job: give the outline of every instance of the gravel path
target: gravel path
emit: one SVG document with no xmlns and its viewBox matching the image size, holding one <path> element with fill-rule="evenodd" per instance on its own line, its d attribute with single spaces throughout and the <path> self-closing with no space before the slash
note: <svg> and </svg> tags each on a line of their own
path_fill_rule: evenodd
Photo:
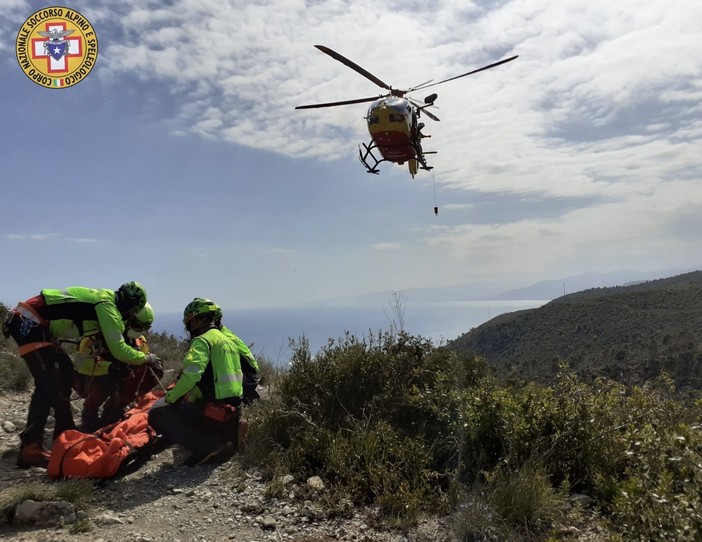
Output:
<svg viewBox="0 0 702 542">
<path fill-rule="evenodd" d="M 320 500 L 327 489 L 311 490 L 305 480 L 290 480 L 281 498 L 269 497 L 269 484 L 254 471 L 242 469 L 235 458 L 222 465 L 207 465 L 190 468 L 181 465 L 188 452 L 175 446 L 161 452 L 136 471 L 120 478 L 98 483 L 89 501 L 78 514 L 81 524 L 90 526 L 91 531 L 72 535 L 70 524 L 48 527 L 9 525 L 0 526 L 0 537 L 3 541 L 50 542 L 86 541 L 95 542 L 131 541 L 135 542 L 164 541 L 174 542 L 235 540 L 242 541 L 342 542 L 347 541 L 372 542 L 424 542 L 449 539 L 448 531 L 441 522 L 434 520 L 423 523 L 412 533 L 377 530 L 370 525 L 369 510 L 356 509 L 349 503 L 349 518 L 327 518 Z M 16 484 L 31 481 L 50 481 L 43 469 L 22 470 L 15 467 L 19 432 L 24 426 L 29 393 L 16 394 L 0 394 L 0 489 Z"/>
</svg>

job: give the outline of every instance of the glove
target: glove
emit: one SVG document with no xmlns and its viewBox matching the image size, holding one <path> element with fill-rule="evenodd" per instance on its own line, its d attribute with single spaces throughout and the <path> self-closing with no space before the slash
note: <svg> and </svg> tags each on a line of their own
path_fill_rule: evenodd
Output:
<svg viewBox="0 0 702 542">
<path fill-rule="evenodd" d="M 163 362 L 159 357 L 152 353 L 146 355 L 144 365 L 149 367 L 153 369 L 154 371 L 163 373 Z"/>
</svg>

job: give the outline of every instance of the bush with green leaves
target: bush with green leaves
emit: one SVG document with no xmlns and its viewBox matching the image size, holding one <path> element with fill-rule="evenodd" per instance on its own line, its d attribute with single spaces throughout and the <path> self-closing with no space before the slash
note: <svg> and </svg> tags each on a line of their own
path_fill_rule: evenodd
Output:
<svg viewBox="0 0 702 542">
<path fill-rule="evenodd" d="M 602 480 L 616 479 L 624 469 L 626 451 L 632 438 L 630 433 L 643 424 L 653 424 L 669 427 L 682 420 L 694 418 L 694 413 L 670 397 L 669 381 L 661 380 L 643 387 L 627 387 L 602 378 L 588 385 L 566 368 L 562 369 L 551 387 L 530 383 L 506 386 L 490 379 L 482 379 L 480 386 L 466 390 L 462 434 L 462 480 L 468 483 L 479 481 L 480 472 L 493 470 L 501 461 L 516 467 L 530 461 L 538 461 L 546 470 L 555 486 L 565 482 L 577 490 L 596 492 Z"/>
<path fill-rule="evenodd" d="M 462 540 L 514 531 L 545 532 L 549 524 L 556 523 L 564 494 L 552 488 L 567 488 L 592 495 L 604 513 L 623 521 L 626 536 L 652 527 L 645 518 L 662 515 L 656 495 L 677 507 L 668 520 L 684 533 L 698 528 L 699 502 L 695 490 L 702 477 L 695 469 L 694 455 L 700 451 L 698 434 L 683 432 L 700 414 L 700 406 L 682 402 L 674 393 L 671 380 L 664 377 L 644 386 L 628 387 L 602 378 L 586 384 L 565 366 L 550 385 L 505 383 L 495 379 L 482 359 L 433 346 L 431 341 L 392 330 L 359 338 L 348 334 L 312 355 L 306 340 L 294 345 L 290 369 L 281 375 L 270 399 L 247 410 L 251 429 L 242 458 L 265 467 L 269 474 L 293 474 L 299 481 L 320 474 L 336 491 L 358 503 L 376 505 L 386 517 L 400 522 L 413 520 L 421 510 L 447 510 L 467 488 L 480 488 L 480 492 L 468 491 L 473 506 L 463 506 L 467 514 L 488 508 L 493 519 L 472 530 L 465 527 L 467 520 L 456 520 L 464 526 Z M 685 454 L 671 452 L 683 442 Z M 632 451 L 645 459 L 632 463 Z M 655 439 L 643 430 L 655 427 Z"/>
<path fill-rule="evenodd" d="M 622 434 L 628 422 L 623 386 L 601 379 L 592 384 L 582 383 L 573 373 L 563 369 L 558 375 L 552 387 L 547 387 L 530 384 L 514 389 L 505 396 L 507 402 L 503 408 L 506 446 L 506 458 L 511 464 L 520 465 L 528 461 L 537 460 L 547 469 L 555 486 L 565 481 L 576 489 L 591 489 L 599 476 L 611 476 L 618 472 L 626 443 Z"/>
<path fill-rule="evenodd" d="M 622 478 L 616 485 L 617 490 L 609 508 L 615 523 L 628 540 L 655 540 L 698 541 L 702 539 L 702 452 L 702 427 L 682 424 L 675 426 L 663 426 L 646 424 L 631 431 L 626 464 Z"/>
<path fill-rule="evenodd" d="M 314 474 L 322 474 L 332 483 L 358 502 L 378 504 L 388 516 L 414 516 L 422 502 L 440 500 L 440 487 L 447 465 L 456 461 L 456 437 L 461 411 L 461 388 L 468 381 L 480 379 L 486 368 L 480 360 L 434 348 L 429 340 L 391 331 L 372 334 L 362 340 L 349 334 L 337 341 L 331 341 L 313 357 L 305 340 L 294 346 L 290 369 L 279 378 L 276 396 L 268 414 L 256 419 L 257 412 L 251 411 L 251 432 L 248 446 L 253 446 L 259 455 L 282 452 L 281 468 L 289 469 L 301 478 Z"/>
</svg>

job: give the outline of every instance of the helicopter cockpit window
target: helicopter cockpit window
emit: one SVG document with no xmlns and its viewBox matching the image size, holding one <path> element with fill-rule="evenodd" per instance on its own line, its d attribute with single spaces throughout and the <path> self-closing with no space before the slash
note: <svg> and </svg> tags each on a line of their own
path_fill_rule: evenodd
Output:
<svg viewBox="0 0 702 542">
<path fill-rule="evenodd" d="M 378 124 L 380 120 L 378 115 L 370 115 L 368 118 L 368 123 L 371 124 Z"/>
<path fill-rule="evenodd" d="M 391 113 L 389 116 L 389 121 L 392 122 L 403 122 L 404 120 L 404 116 L 400 114 L 395 114 Z"/>
</svg>

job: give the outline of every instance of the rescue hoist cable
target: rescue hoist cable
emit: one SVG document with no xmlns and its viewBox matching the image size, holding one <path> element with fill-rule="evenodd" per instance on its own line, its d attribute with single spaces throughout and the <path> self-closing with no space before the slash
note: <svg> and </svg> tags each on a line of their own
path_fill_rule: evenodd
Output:
<svg viewBox="0 0 702 542">
<path fill-rule="evenodd" d="M 435 175 L 436 174 L 432 173 L 433 182 L 434 202 L 434 214 L 438 216 L 438 208 L 436 194 L 436 190 Z"/>
<path fill-rule="evenodd" d="M 434 167 L 432 170 L 432 182 L 433 186 L 434 202 L 434 214 L 438 216 L 439 210 L 437 200 L 436 181 L 435 177 L 436 157 L 434 159 Z"/>
</svg>

